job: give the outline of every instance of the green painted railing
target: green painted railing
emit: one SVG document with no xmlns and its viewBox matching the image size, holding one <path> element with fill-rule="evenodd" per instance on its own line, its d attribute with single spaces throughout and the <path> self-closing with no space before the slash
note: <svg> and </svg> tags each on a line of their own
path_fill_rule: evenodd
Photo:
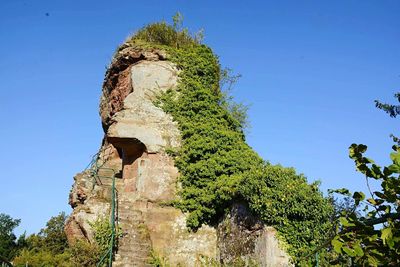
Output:
<svg viewBox="0 0 400 267">
<path fill-rule="evenodd" d="M 104 266 L 105 263 L 108 267 L 112 267 L 112 264 L 114 253 L 116 241 L 116 195 L 117 191 L 115 185 L 115 176 L 116 174 L 114 169 L 110 168 L 102 167 L 98 165 L 100 152 L 93 157 L 93 159 L 89 165 L 90 173 L 93 178 L 93 190 L 96 184 L 102 186 L 103 185 L 101 181 L 103 179 L 111 179 L 112 183 L 111 188 L 111 211 L 110 218 L 111 232 L 111 236 L 108 249 L 100 259 L 96 266 L 99 267 Z M 107 263 L 108 259 L 108 265 Z"/>
<path fill-rule="evenodd" d="M 108 258 L 108 266 L 111 267 L 115 248 L 116 229 L 115 224 L 116 226 L 116 219 L 115 215 L 116 211 L 116 198 L 115 177 L 115 172 L 113 169 L 109 168 L 99 168 L 96 170 L 98 171 L 93 173 L 95 179 L 101 180 L 103 178 L 112 180 L 111 193 L 111 211 L 110 218 L 111 232 L 111 236 L 108 250 L 106 252 L 102 257 L 96 266 L 98 267 L 103 266 L 103 265 L 106 261 Z M 99 171 L 108 171 L 112 173 L 112 175 L 111 176 L 107 176 L 99 175 Z"/>
</svg>

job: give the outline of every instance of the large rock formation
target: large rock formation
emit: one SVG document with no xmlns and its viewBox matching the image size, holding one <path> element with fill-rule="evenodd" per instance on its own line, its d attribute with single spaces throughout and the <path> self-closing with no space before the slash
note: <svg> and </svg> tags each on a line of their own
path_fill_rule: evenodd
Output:
<svg viewBox="0 0 400 267">
<path fill-rule="evenodd" d="M 243 266 L 253 263 L 262 266 L 288 266 L 288 256 L 279 249 L 275 232 L 249 213 L 244 204 L 233 205 L 231 213 L 222 218 L 220 224 L 213 227 L 204 225 L 194 233 L 186 228 L 186 216 L 180 210 L 165 204 L 177 198 L 178 178 L 179 173 L 172 158 L 166 153 L 167 149 L 180 147 L 180 133 L 176 124 L 171 116 L 153 104 L 159 94 L 177 86 L 179 70 L 169 61 L 165 52 L 155 49 L 143 49 L 126 46 L 120 49 L 106 74 L 100 106 L 100 113 L 105 136 L 94 165 L 98 170 L 98 176 L 93 176 L 91 171 L 85 171 L 75 176 L 75 182 L 71 191 L 69 200 L 73 210 L 65 229 L 70 243 L 79 238 L 93 242 L 93 231 L 89 223 L 101 217 L 108 217 L 110 213 L 111 183 L 110 172 L 116 172 L 117 205 L 116 210 L 116 219 L 118 226 L 122 230 L 114 260 L 114 266 L 148 266 L 151 255 L 161 257 L 172 266 L 206 266 L 217 263 L 229 264 L 241 262 Z"/>
</svg>

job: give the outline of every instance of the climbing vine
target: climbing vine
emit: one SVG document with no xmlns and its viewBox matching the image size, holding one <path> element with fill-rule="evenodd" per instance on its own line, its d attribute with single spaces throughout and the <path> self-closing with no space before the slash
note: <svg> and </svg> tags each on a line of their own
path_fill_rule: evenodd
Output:
<svg viewBox="0 0 400 267">
<path fill-rule="evenodd" d="M 312 251 L 326 236 L 331 226 L 330 220 L 333 210 L 330 201 L 322 196 L 317 183 L 309 185 L 305 177 L 296 173 L 294 169 L 271 165 L 263 160 L 253 149 L 246 144 L 243 129 L 243 116 L 234 113 L 240 111 L 227 108 L 226 99 L 220 89 L 221 69 L 217 58 L 209 47 L 200 43 L 199 39 L 191 36 L 186 29 L 177 28 L 175 20 L 173 27 L 164 22 L 148 25 L 130 38 L 125 45 L 160 48 L 166 51 L 179 70 L 179 83 L 176 89 L 168 91 L 159 98 L 158 105 L 166 112 L 172 115 L 178 123 L 182 138 L 182 146 L 176 151 L 172 151 L 176 166 L 180 172 L 181 191 L 175 205 L 188 214 L 187 226 L 194 231 L 203 224 L 215 224 L 233 202 L 239 201 L 246 202 L 251 210 L 268 224 L 276 228 L 289 246 L 289 252 L 295 260 L 305 253 Z"/>
</svg>

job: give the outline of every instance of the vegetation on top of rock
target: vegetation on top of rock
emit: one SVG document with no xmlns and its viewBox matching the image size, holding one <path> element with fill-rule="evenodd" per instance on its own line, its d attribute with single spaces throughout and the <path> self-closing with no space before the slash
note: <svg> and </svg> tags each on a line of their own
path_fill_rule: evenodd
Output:
<svg viewBox="0 0 400 267">
<path fill-rule="evenodd" d="M 214 224 L 235 201 L 246 201 L 253 212 L 269 225 L 274 226 L 284 238 L 294 259 L 316 248 L 328 235 L 331 225 L 330 221 L 333 211 L 333 207 L 329 199 L 323 197 L 316 183 L 309 185 L 304 176 L 296 174 L 295 169 L 272 165 L 263 160 L 253 149 L 246 144 L 243 129 L 244 109 L 229 109 L 229 100 L 220 89 L 221 68 L 217 58 L 209 47 L 200 43 L 197 39 L 189 34 L 187 29 L 182 29 L 180 20 L 174 20 L 174 25 L 170 26 L 164 22 L 151 24 L 140 30 L 126 42 L 126 45 L 161 48 L 167 52 L 171 61 L 180 69 L 179 83 L 176 89 L 168 91 L 159 97 L 157 104 L 177 121 L 182 135 L 182 146 L 176 151 L 172 151 L 176 165 L 180 172 L 180 182 L 182 187 L 179 193 L 180 197 L 174 204 L 188 214 L 187 226 L 195 231 L 203 224 Z"/>
<path fill-rule="evenodd" d="M 177 13 L 173 18 L 173 25 L 170 25 L 164 21 L 150 24 L 143 28 L 139 30 L 131 37 L 127 40 L 126 44 L 140 42 L 149 43 L 155 45 L 161 45 L 168 46 L 176 48 L 191 47 L 199 45 L 203 39 L 203 35 L 202 30 L 192 36 L 189 32 L 187 28 L 183 28 L 183 23 L 182 25 L 183 18 L 181 14 Z"/>
</svg>

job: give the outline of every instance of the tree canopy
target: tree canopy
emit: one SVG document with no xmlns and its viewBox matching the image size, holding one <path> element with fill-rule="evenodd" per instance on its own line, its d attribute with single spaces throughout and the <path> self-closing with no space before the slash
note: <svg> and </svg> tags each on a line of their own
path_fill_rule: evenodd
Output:
<svg viewBox="0 0 400 267">
<path fill-rule="evenodd" d="M 18 246 L 17 241 L 16 235 L 14 234 L 14 230 L 20 223 L 20 219 L 14 219 L 9 215 L 2 213 L 0 215 L 0 260 L 11 261 L 11 260 L 16 254 L 16 250 Z"/>
</svg>

